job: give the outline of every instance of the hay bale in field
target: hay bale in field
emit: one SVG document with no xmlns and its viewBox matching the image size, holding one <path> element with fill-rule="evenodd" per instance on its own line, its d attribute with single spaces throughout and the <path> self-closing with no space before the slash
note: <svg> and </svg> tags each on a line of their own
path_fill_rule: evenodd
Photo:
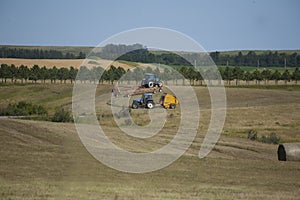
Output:
<svg viewBox="0 0 300 200">
<path fill-rule="evenodd" d="M 278 146 L 278 152 L 277 150 L 278 156 L 278 160 L 281 161 L 300 161 L 300 143 L 283 143 Z"/>
</svg>

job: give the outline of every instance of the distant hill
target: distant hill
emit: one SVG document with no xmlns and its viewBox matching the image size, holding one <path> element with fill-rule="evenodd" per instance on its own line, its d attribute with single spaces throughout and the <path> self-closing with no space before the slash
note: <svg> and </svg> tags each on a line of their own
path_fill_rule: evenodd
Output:
<svg viewBox="0 0 300 200">
<path fill-rule="evenodd" d="M 151 63 L 157 63 L 181 66 L 194 65 L 194 62 L 190 63 L 176 54 L 179 52 L 168 52 L 164 51 L 150 50 L 139 44 L 127 45 L 121 44 L 117 45 L 113 44 L 109 44 L 96 51 L 92 51 L 94 47 L 82 46 L 20 46 L 0 45 L 0 58 L 14 58 L 37 59 L 84 59 L 88 55 L 97 58 L 115 60 L 117 55 L 121 55 L 118 59 L 132 62 Z M 198 52 L 180 52 L 180 55 L 182 55 L 190 61 L 195 61 L 200 65 L 207 66 L 211 66 L 211 57 L 217 66 L 244 66 L 277 67 L 300 67 L 300 50 L 235 50 L 233 51 L 218 51 L 208 52 L 209 56 L 203 54 Z"/>
<path fill-rule="evenodd" d="M 219 52 L 225 55 L 236 55 L 240 52 L 242 52 L 242 54 L 246 54 L 250 51 L 255 52 L 256 55 L 260 55 L 265 54 L 270 52 L 274 53 L 277 52 L 279 54 L 284 53 L 288 55 L 290 55 L 294 53 L 300 54 L 300 49 L 298 50 L 235 50 L 225 51 L 221 51 Z"/>
<path fill-rule="evenodd" d="M 41 50 L 54 50 L 62 52 L 64 54 L 68 53 L 72 53 L 77 55 L 81 52 L 87 55 L 88 54 L 96 47 L 88 46 L 32 46 L 12 45 L 0 45 L 0 48 L 4 47 L 9 48 L 23 49 L 32 50 L 36 49 Z M 225 55 L 235 55 L 241 52 L 246 55 L 249 51 L 255 52 L 257 56 L 258 55 L 259 55 L 270 52 L 274 53 L 277 51 L 280 55 L 280 53 L 284 53 L 288 55 L 295 53 L 300 54 L 300 49 L 296 50 L 239 50 L 221 51 L 217 51 L 218 52 Z M 160 54 L 166 51 L 150 50 L 149 51 L 155 54 Z M 214 51 L 211 51 L 207 53 L 212 53 L 216 51 Z M 196 53 L 194 52 L 185 52 L 188 53 Z"/>
<path fill-rule="evenodd" d="M 87 54 L 95 47 L 85 46 L 31 46 L 13 45 L 0 45 L 0 48 L 4 47 L 12 49 L 18 49 L 33 50 L 38 49 L 36 50 L 41 50 L 48 51 L 53 50 L 62 52 L 63 54 L 72 53 L 76 55 L 77 55 L 81 52 L 85 54 Z"/>
</svg>

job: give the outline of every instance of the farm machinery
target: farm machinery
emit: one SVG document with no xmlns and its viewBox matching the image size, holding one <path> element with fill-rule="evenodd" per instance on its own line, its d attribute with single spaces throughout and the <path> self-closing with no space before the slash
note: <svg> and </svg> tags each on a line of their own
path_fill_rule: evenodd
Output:
<svg viewBox="0 0 300 200">
<path fill-rule="evenodd" d="M 155 107 L 155 103 L 153 99 L 153 94 L 151 93 L 144 93 L 141 98 L 136 98 L 133 100 L 132 107 L 133 109 L 142 108 L 146 108 L 151 109 Z M 179 103 L 177 98 L 170 94 L 166 93 L 162 95 L 160 101 L 160 105 L 167 109 L 175 109 L 176 107 Z"/>
<path fill-rule="evenodd" d="M 154 108 L 156 104 L 153 98 L 153 94 L 155 94 L 158 92 L 162 92 L 163 83 L 162 82 L 155 74 L 147 73 L 146 73 L 143 78 L 140 86 L 124 85 L 119 85 L 115 87 L 114 87 L 112 91 L 115 97 L 123 96 L 124 97 L 129 97 L 135 95 L 143 95 L 139 98 L 135 98 L 131 106 L 133 109 L 142 108 L 146 108 L 150 109 Z M 168 109 L 175 109 L 176 107 L 179 103 L 177 98 L 170 94 L 166 93 L 161 96 L 159 104 L 165 108 Z"/>
<path fill-rule="evenodd" d="M 163 84 L 161 80 L 154 74 L 148 73 L 147 72 L 144 76 L 144 78 L 142 80 L 141 86 L 146 88 L 150 88 L 157 87 L 162 88 Z"/>
<path fill-rule="evenodd" d="M 143 78 L 140 86 L 120 85 L 116 86 L 112 91 L 115 97 L 121 96 L 125 96 L 129 97 L 129 96 L 142 94 L 147 93 L 152 93 L 154 94 L 158 92 L 162 92 L 163 83 L 162 82 L 155 74 L 147 73 L 146 73 Z"/>
<path fill-rule="evenodd" d="M 161 98 L 160 102 L 163 107 L 167 109 L 175 109 L 176 107 L 179 103 L 178 99 L 174 96 L 170 94 L 166 93 L 165 94 L 161 96 Z"/>
<path fill-rule="evenodd" d="M 155 104 L 154 99 L 153 101 L 152 93 L 146 93 L 140 98 L 136 98 L 133 100 L 132 107 L 134 109 L 136 109 L 140 107 L 145 108 L 151 109 L 154 108 Z"/>
<path fill-rule="evenodd" d="M 146 93 L 150 93 L 154 94 L 158 92 L 162 92 L 162 88 L 155 87 L 151 88 L 146 88 L 139 86 L 133 86 L 128 85 L 124 86 L 120 86 L 113 88 L 113 90 L 112 91 L 115 97 L 123 96 L 124 97 L 129 97 L 134 95 L 138 95 Z"/>
</svg>

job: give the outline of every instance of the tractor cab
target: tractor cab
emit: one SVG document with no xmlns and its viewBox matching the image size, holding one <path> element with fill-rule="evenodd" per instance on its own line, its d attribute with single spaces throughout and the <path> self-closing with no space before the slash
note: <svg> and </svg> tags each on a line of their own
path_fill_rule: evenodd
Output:
<svg viewBox="0 0 300 200">
<path fill-rule="evenodd" d="M 144 75 L 144 79 L 149 80 L 155 80 L 156 79 L 156 75 L 155 74 L 147 73 Z"/>
<path fill-rule="evenodd" d="M 143 101 L 146 102 L 150 100 L 154 101 L 153 100 L 153 98 L 152 93 L 144 93 L 142 97 Z"/>
</svg>

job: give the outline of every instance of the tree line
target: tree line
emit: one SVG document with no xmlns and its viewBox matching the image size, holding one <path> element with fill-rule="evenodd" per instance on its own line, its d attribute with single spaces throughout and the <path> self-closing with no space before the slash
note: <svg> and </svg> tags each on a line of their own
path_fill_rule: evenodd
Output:
<svg viewBox="0 0 300 200">
<path fill-rule="evenodd" d="M 195 61 L 200 66 L 211 66 L 213 62 L 218 66 L 247 66 L 266 67 L 264 68 L 273 67 L 283 67 L 287 66 L 292 67 L 300 67 L 300 56 L 295 52 L 291 54 L 284 53 L 278 53 L 278 51 L 264 51 L 258 54 L 254 51 L 244 52 L 240 51 L 235 54 L 226 52 L 217 52 L 219 51 L 208 53 L 184 53 L 184 56 L 180 56 L 181 53 L 160 51 L 154 52 L 155 51 L 150 51 L 145 47 L 140 44 L 128 45 L 121 45 L 109 44 L 101 48 L 101 51 L 97 52 L 91 52 L 90 56 L 95 56 L 106 59 L 120 60 L 124 60 L 133 62 L 152 63 L 159 63 L 169 65 L 183 65 L 190 66 L 195 64 L 188 61 Z"/>
<path fill-rule="evenodd" d="M 135 81 L 138 85 L 143 77 L 145 73 L 154 73 L 162 80 L 167 84 L 171 80 L 175 85 L 180 84 L 185 84 L 185 79 L 189 80 L 189 85 L 204 85 L 204 76 L 205 78 L 206 84 L 213 84 L 213 82 L 221 83 L 221 79 L 225 81 L 225 84 L 230 85 L 234 84 L 239 85 L 240 81 L 244 81 L 248 84 L 253 81 L 257 84 L 261 84 L 262 80 L 265 84 L 269 84 L 270 79 L 275 82 L 276 86 L 281 79 L 286 83 L 294 80 L 296 85 L 300 79 L 300 71 L 297 67 L 292 73 L 287 69 L 282 72 L 278 70 L 273 71 L 269 69 L 255 69 L 253 72 L 244 70 L 240 67 L 219 67 L 218 70 L 208 69 L 201 72 L 197 70 L 193 67 L 186 66 L 176 67 L 174 68 L 176 71 L 166 68 L 162 71 L 157 68 L 155 69 L 148 67 L 145 69 L 138 68 L 134 68 L 134 70 L 128 70 L 126 74 L 123 76 L 121 81 Z M 178 82 L 182 79 L 180 83 Z"/>
<path fill-rule="evenodd" d="M 103 83 L 105 82 L 113 84 L 117 81 L 135 81 L 138 85 L 146 73 L 154 73 L 161 79 L 167 83 L 172 80 L 174 84 L 178 84 L 179 79 L 183 79 L 177 74 L 181 74 L 184 78 L 189 80 L 191 85 L 196 85 L 197 81 L 201 86 L 203 83 L 203 75 L 208 82 L 208 84 L 212 84 L 213 81 L 219 81 L 219 74 L 228 85 L 234 84 L 231 82 L 235 81 L 234 85 L 239 85 L 240 80 L 245 81 L 248 85 L 251 81 L 255 81 L 256 84 L 260 84 L 262 81 L 267 85 L 271 79 L 278 85 L 278 81 L 282 80 L 286 83 L 290 81 L 295 81 L 295 85 L 300 79 L 300 70 L 297 68 L 293 71 L 286 70 L 282 72 L 277 70 L 273 71 L 269 69 L 257 69 L 251 72 L 243 70 L 241 67 L 219 67 L 219 73 L 209 68 L 202 73 L 202 74 L 193 67 L 184 66 L 173 68 L 180 73 L 174 73 L 174 71 L 167 68 L 162 70 L 157 67 L 156 69 L 149 67 L 143 69 L 138 67 L 127 71 L 121 67 L 116 67 L 112 65 L 106 70 L 99 66 L 95 66 L 91 68 L 82 65 L 79 70 L 73 67 L 68 68 L 64 67 L 58 68 L 55 66 L 51 68 L 41 67 L 35 64 L 32 68 L 22 65 L 18 67 L 14 65 L 1 64 L 0 71 L 0 78 L 2 83 L 6 83 L 8 79 L 13 83 L 17 82 L 26 83 L 30 81 L 34 83 L 40 82 L 44 84 L 47 80 L 51 83 L 66 83 L 68 81 L 72 83 L 77 80 L 83 83 L 89 82 L 98 83 Z M 183 83 L 186 80 L 182 80 Z"/>
<path fill-rule="evenodd" d="M 72 53 L 69 52 L 65 53 L 60 52 L 62 51 L 54 50 L 30 49 L 21 48 L 17 48 L 1 47 L 0 50 L 0 58 L 16 58 L 35 59 L 83 59 L 87 56 L 84 53 L 80 52 L 76 55 Z"/>
<path fill-rule="evenodd" d="M 286 66 L 291 67 L 300 67 L 300 56 L 296 52 L 292 53 L 279 53 L 276 51 L 264 51 L 260 53 L 253 51 L 244 52 L 240 51 L 236 53 L 221 52 L 217 51 L 209 53 L 199 53 L 185 52 L 183 57 L 175 52 L 157 51 L 149 51 L 147 48 L 140 44 L 127 45 L 121 44 L 109 44 L 105 46 L 97 48 L 93 51 L 89 53 L 89 56 L 94 56 L 105 59 L 114 60 L 124 60 L 133 62 L 152 63 L 159 63 L 169 65 L 178 65 L 176 66 L 184 65 L 189 66 L 194 65 L 194 61 L 200 66 L 211 66 L 213 62 L 218 66 L 253 66 L 269 68 L 270 67 L 282 67 Z M 39 49 L 17 48 L 2 46 L 0 49 L 0 58 L 16 58 L 39 59 L 82 59 L 86 58 L 86 53 L 80 52 L 76 55 L 70 52 L 63 53 L 63 51 L 51 49 L 47 50 Z M 187 61 L 193 61 L 193 64 Z"/>
<path fill-rule="evenodd" d="M 248 53 L 244 53 L 244 54 L 240 51 L 236 54 L 231 55 L 225 52 L 221 52 L 215 51 L 217 52 L 211 52 L 210 55 L 211 57 L 214 61 L 217 66 L 221 66 L 220 65 L 224 66 L 228 65 L 233 66 L 247 66 L 268 67 L 282 67 L 286 66 L 293 67 L 299 67 L 300 65 L 300 55 L 299 55 L 295 52 L 291 54 L 281 53 L 269 51 L 258 54 L 257 55 L 255 51 L 248 51 Z"/>
<path fill-rule="evenodd" d="M 151 63 L 159 63 L 169 65 L 187 65 L 187 66 L 191 65 L 189 62 L 182 57 L 174 53 L 168 52 L 157 53 L 153 53 L 150 51 L 145 47 L 144 48 L 141 44 L 125 45 L 121 45 L 109 44 L 103 47 L 102 46 L 101 51 L 90 52 L 89 56 L 94 56 L 99 57 L 104 59 L 117 60 L 122 60 L 134 62 Z"/>
<path fill-rule="evenodd" d="M 109 69 L 105 71 L 101 66 L 96 67 L 96 66 L 90 69 L 85 66 L 81 66 L 79 70 L 72 66 L 69 68 L 64 67 L 58 68 L 54 65 L 52 68 L 42 67 L 35 65 L 30 68 L 24 65 L 17 67 L 13 64 L 9 65 L 5 64 L 1 64 L 0 71 L 0 78 L 2 83 L 7 83 L 9 79 L 11 83 L 15 83 L 19 80 L 22 83 L 29 83 L 27 82 L 38 83 L 36 82 L 46 83 L 47 79 L 51 83 L 58 83 L 56 82 L 65 83 L 69 80 L 72 84 L 76 80 L 83 82 L 94 82 L 98 81 L 103 83 L 105 81 L 109 82 L 114 83 L 114 81 L 120 79 L 122 75 L 126 73 L 124 69 L 120 67 L 116 68 L 115 66 L 111 65 Z"/>
<path fill-rule="evenodd" d="M 234 55 L 230 55 L 226 53 L 218 52 L 213 52 L 208 55 L 204 53 L 200 54 L 194 53 L 186 53 L 183 57 L 175 53 L 169 52 L 163 52 L 154 54 L 146 49 L 139 49 L 127 53 L 116 59 L 119 60 L 124 60 L 133 62 L 154 63 L 159 63 L 169 65 L 174 65 L 181 66 L 179 65 L 191 66 L 195 64 L 190 62 L 186 59 L 195 61 L 200 66 L 210 66 L 214 64 L 218 66 L 247 66 L 262 67 L 266 68 L 271 67 L 300 67 L 300 56 L 296 52 L 292 54 L 280 53 L 271 51 L 257 55 L 254 51 L 250 51 L 244 55 L 241 51 Z"/>
</svg>

